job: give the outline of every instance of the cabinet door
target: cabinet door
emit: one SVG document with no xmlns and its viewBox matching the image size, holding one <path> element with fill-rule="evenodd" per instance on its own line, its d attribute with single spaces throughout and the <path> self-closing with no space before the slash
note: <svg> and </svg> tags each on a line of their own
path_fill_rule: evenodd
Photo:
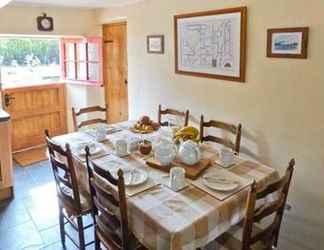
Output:
<svg viewBox="0 0 324 250">
<path fill-rule="evenodd" d="M 10 120 L 5 122 L 0 122 L 0 189 L 3 188 L 9 187 L 13 185 L 12 178 L 12 161 L 11 140 L 11 124 Z"/>
</svg>

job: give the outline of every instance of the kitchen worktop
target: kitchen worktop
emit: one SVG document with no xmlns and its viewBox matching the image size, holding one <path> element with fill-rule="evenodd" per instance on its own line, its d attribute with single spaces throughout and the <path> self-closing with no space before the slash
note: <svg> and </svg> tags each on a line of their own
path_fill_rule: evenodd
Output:
<svg viewBox="0 0 324 250">
<path fill-rule="evenodd" d="M 9 120 L 10 119 L 10 115 L 6 112 L 4 110 L 0 109 L 0 122 L 4 122 Z"/>
</svg>

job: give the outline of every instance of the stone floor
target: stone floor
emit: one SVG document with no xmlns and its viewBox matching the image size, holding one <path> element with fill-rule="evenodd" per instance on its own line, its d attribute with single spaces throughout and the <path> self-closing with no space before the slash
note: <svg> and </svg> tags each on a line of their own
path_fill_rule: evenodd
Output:
<svg viewBox="0 0 324 250">
<path fill-rule="evenodd" d="M 15 177 L 15 198 L 10 202 L 0 203 L 0 250 L 36 250 L 40 249 L 49 250 L 58 250 L 63 249 L 60 242 L 60 236 L 58 222 L 58 209 L 55 186 L 52 171 L 47 161 L 45 161 L 23 168 L 15 164 L 14 179 Z M 92 229 L 86 230 L 86 241 L 92 241 L 93 237 Z M 67 249 L 77 249 L 67 238 Z M 66 228 L 74 237 L 77 241 L 77 236 L 71 228 Z M 95 249 L 92 245 L 86 249 Z M 86 218 L 86 221 L 91 221 L 91 218 Z"/>
</svg>

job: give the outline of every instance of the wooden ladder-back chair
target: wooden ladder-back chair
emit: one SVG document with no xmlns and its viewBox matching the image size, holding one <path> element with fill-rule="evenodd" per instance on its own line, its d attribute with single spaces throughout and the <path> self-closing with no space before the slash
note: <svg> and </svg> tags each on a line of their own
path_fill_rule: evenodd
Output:
<svg viewBox="0 0 324 250">
<path fill-rule="evenodd" d="M 162 126 L 167 126 L 169 125 L 168 122 L 162 122 L 162 115 L 171 115 L 178 116 L 184 118 L 184 126 L 188 126 L 189 122 L 189 110 L 187 110 L 184 112 L 179 111 L 174 109 L 167 108 L 167 109 L 162 110 L 162 105 L 159 105 L 158 116 L 158 123 Z"/>
<path fill-rule="evenodd" d="M 236 153 L 239 154 L 240 150 L 242 125 L 240 124 L 237 126 L 223 122 L 214 120 L 211 120 L 207 122 L 204 121 L 204 117 L 202 114 L 200 124 L 200 140 L 201 142 L 208 141 L 214 142 L 222 145 L 231 149 Z M 230 139 L 226 139 L 210 135 L 205 136 L 204 133 L 204 128 L 208 127 L 206 128 L 211 127 L 221 129 L 235 135 L 235 140 L 233 143 Z"/>
<path fill-rule="evenodd" d="M 107 104 L 105 108 L 99 106 L 95 106 L 83 108 L 78 111 L 75 110 L 75 108 L 72 108 L 72 114 L 73 118 L 74 130 L 77 131 L 81 128 L 87 126 L 100 123 L 107 123 L 107 109 L 108 111 Z M 97 118 L 87 120 L 81 121 L 83 122 L 78 123 L 78 117 L 82 115 L 88 114 L 94 112 L 104 112 L 105 114 L 105 119 Z"/>
<path fill-rule="evenodd" d="M 277 247 L 281 224 L 287 200 L 290 185 L 294 170 L 295 162 L 293 158 L 290 162 L 285 174 L 280 180 L 269 185 L 264 189 L 260 191 L 257 191 L 257 186 L 255 181 L 252 186 L 248 198 L 246 211 L 241 237 L 243 236 L 242 242 L 235 238 L 235 232 L 227 232 L 217 239 L 216 242 L 222 246 L 224 250 L 249 250 L 254 249 L 253 246 L 262 243 L 263 249 L 270 250 L 274 247 Z M 266 197 L 272 193 L 277 198 L 273 201 L 258 208 L 256 208 L 256 201 Z M 273 221 L 265 227 L 261 228 L 254 225 L 258 223 L 265 218 L 270 216 L 274 215 Z M 238 229 L 239 234 L 239 235 L 241 231 Z"/>
<path fill-rule="evenodd" d="M 113 177 L 111 173 L 94 164 L 90 159 L 89 147 L 86 147 L 86 162 L 88 171 L 90 190 L 93 203 L 94 206 L 93 215 L 95 223 L 95 242 L 96 250 L 100 249 L 100 243 L 107 249 L 122 250 L 145 249 L 138 241 L 129 229 L 126 197 L 124 179 L 122 169 L 117 172 L 118 178 Z"/>
<path fill-rule="evenodd" d="M 66 144 L 66 150 L 53 142 L 49 135 L 49 131 L 45 131 L 47 145 L 51 164 L 56 185 L 59 207 L 59 222 L 62 245 L 65 247 L 65 235 L 72 241 L 72 243 L 82 250 L 95 241 L 85 244 L 84 231 L 94 225 L 90 224 L 84 227 L 83 219 L 82 217 L 91 213 L 92 210 L 91 201 L 89 203 L 86 198 L 79 192 L 76 174 L 71 152 L 69 144 Z M 79 239 L 79 244 L 65 231 L 65 226 L 68 222 L 78 233 Z M 74 218 L 76 218 L 76 223 L 74 219 Z"/>
</svg>

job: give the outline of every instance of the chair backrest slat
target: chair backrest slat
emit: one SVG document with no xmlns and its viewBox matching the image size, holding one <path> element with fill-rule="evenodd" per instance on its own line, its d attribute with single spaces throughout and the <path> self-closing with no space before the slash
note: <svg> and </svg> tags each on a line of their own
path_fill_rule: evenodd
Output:
<svg viewBox="0 0 324 250">
<path fill-rule="evenodd" d="M 295 161 L 293 158 L 289 163 L 289 165 L 284 176 L 278 181 L 270 185 L 266 188 L 258 192 L 255 182 L 253 184 L 248 198 L 246 215 L 244 223 L 243 234 L 243 239 L 242 250 L 250 250 L 252 245 L 258 241 L 262 240 L 268 244 L 269 250 L 271 246 L 277 247 L 278 240 L 282 218 L 287 200 L 290 185 L 292 177 L 294 171 Z M 259 222 L 263 219 L 274 214 L 275 214 L 273 222 L 269 225 L 256 234 L 252 235 L 253 224 Z M 275 200 L 256 209 L 256 201 L 264 198 L 271 194 L 277 197 Z"/>
<path fill-rule="evenodd" d="M 59 197 L 69 199 L 72 203 L 73 208 L 80 214 L 82 209 L 81 206 L 81 202 L 80 195 L 78 187 L 76 174 L 71 151 L 69 144 L 65 144 L 66 150 L 64 150 L 61 146 L 56 144 L 50 137 L 48 132 L 46 129 L 45 133 L 46 137 L 46 141 L 49 153 L 52 168 L 57 189 Z M 58 158 L 60 155 L 60 161 Z"/>
<path fill-rule="evenodd" d="M 96 231 L 98 236 L 102 242 L 107 242 L 115 248 L 118 249 L 128 249 L 129 239 L 128 219 L 127 212 L 127 206 L 123 173 L 120 169 L 115 178 L 110 172 L 99 167 L 94 162 L 90 161 L 90 157 L 89 148 L 86 148 L 86 160 L 89 176 L 89 181 L 93 204 L 95 208 L 94 211 L 94 215 L 96 227 Z"/>
<path fill-rule="evenodd" d="M 184 118 L 184 126 L 188 126 L 189 122 L 189 110 L 187 110 L 184 112 L 173 109 L 168 108 L 163 110 L 162 107 L 162 105 L 159 105 L 158 116 L 158 122 L 161 126 L 165 126 L 169 125 L 168 122 L 163 122 L 162 119 L 162 115 L 172 115 L 182 117 Z"/>
<path fill-rule="evenodd" d="M 208 141 L 214 142 L 222 145 L 231 149 L 238 154 L 239 154 L 240 150 L 242 125 L 240 124 L 237 126 L 223 122 L 214 120 L 207 121 L 209 122 L 204 121 L 204 117 L 202 114 L 200 122 L 200 140 L 201 142 Z M 233 142 L 229 139 L 227 139 L 221 138 L 217 136 L 207 135 L 205 137 L 205 128 L 211 128 L 209 127 L 220 129 L 228 132 L 234 135 L 235 137 L 235 141 Z"/>
<path fill-rule="evenodd" d="M 283 188 L 289 180 L 289 175 L 286 175 L 278 181 L 273 183 L 269 185 L 263 190 L 257 193 L 257 199 L 261 199 L 265 197 L 271 193 L 273 193 Z"/>
<path fill-rule="evenodd" d="M 253 221 L 255 222 L 259 222 L 266 217 L 267 217 L 272 214 L 278 211 L 284 204 L 284 197 L 282 196 L 277 200 L 275 201 L 270 203 L 266 206 L 256 210 L 255 213 L 253 217 Z"/>
<path fill-rule="evenodd" d="M 105 112 L 106 110 L 107 109 L 100 106 L 94 106 L 92 107 L 88 107 L 80 109 L 76 114 L 78 116 L 84 114 L 95 112 Z"/>
<path fill-rule="evenodd" d="M 75 108 L 72 108 L 72 110 L 73 122 L 75 131 L 77 131 L 81 128 L 87 126 L 100 123 L 107 123 L 107 109 L 108 111 L 107 104 L 105 108 L 99 106 L 95 106 L 83 108 L 78 111 L 75 110 Z M 79 123 L 78 122 L 77 120 L 79 116 L 81 116 L 85 114 L 93 113 L 94 112 L 104 112 L 105 114 L 105 119 L 98 118 L 96 119 L 91 119 L 83 121 Z"/>
<path fill-rule="evenodd" d="M 57 156 L 53 155 L 54 157 L 50 159 L 51 163 L 56 166 L 56 167 L 61 169 L 62 170 L 66 172 L 68 172 L 68 168 L 67 167 L 64 163 L 59 160 L 55 158 Z M 57 152 L 59 151 L 54 150 Z M 61 155 L 63 155 L 62 153 Z"/>
<path fill-rule="evenodd" d="M 96 119 L 93 119 L 85 121 L 82 121 L 78 126 L 78 128 L 80 128 L 91 125 L 101 123 L 105 123 L 103 124 L 107 123 L 107 121 L 102 119 L 98 119 L 100 118 Z"/>
</svg>

